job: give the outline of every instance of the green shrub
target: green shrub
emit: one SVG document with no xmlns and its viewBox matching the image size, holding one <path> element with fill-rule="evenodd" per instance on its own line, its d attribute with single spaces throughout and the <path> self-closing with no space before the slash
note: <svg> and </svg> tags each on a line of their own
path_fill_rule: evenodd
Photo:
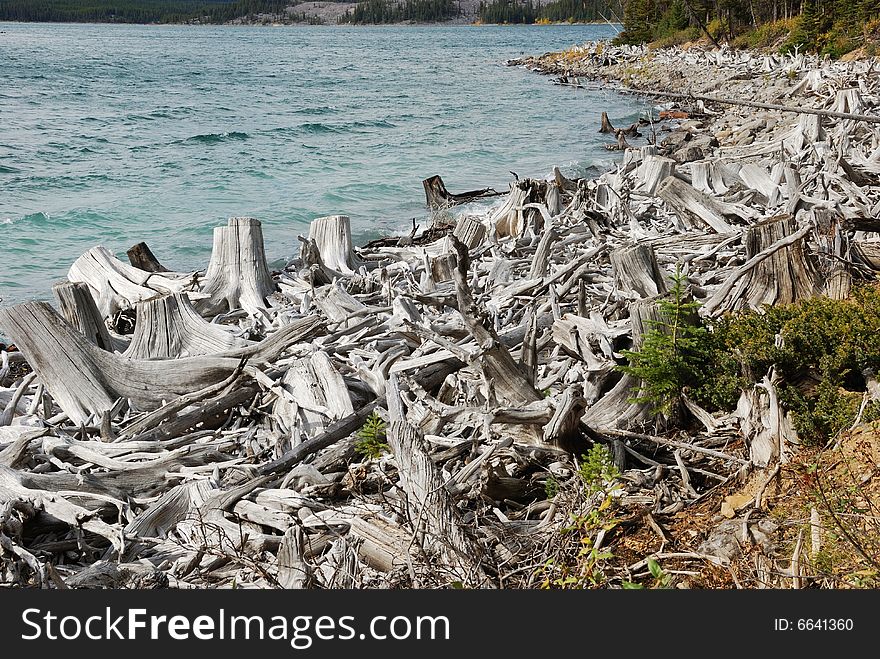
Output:
<svg viewBox="0 0 880 659">
<path fill-rule="evenodd" d="M 364 424 L 357 434 L 360 439 L 355 444 L 355 452 L 367 459 L 378 459 L 385 452 L 389 451 L 390 447 L 386 442 L 386 422 L 374 411 L 366 420 Z"/>
<path fill-rule="evenodd" d="M 759 381 L 772 365 L 780 377 L 779 394 L 782 405 L 793 412 L 796 430 L 806 442 L 820 443 L 850 425 L 858 412 L 866 386 L 864 371 L 880 371 L 880 288 L 874 286 L 855 287 L 850 299 L 841 301 L 818 296 L 794 304 L 736 313 L 713 322 L 710 333 L 710 369 L 714 376 L 702 382 L 695 391 L 695 399 L 718 409 L 733 408 L 735 391 Z M 867 406 L 863 415 L 865 421 L 873 419 L 880 411 L 873 403 Z"/>
<path fill-rule="evenodd" d="M 582 455 L 582 460 L 579 466 L 578 472 L 588 496 L 607 489 L 608 485 L 621 475 L 614 464 L 609 450 L 601 444 L 595 444 L 586 454 Z"/>
</svg>

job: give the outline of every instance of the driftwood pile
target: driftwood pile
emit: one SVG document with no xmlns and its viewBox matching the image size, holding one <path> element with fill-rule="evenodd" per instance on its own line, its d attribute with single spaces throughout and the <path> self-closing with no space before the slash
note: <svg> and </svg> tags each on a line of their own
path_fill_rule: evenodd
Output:
<svg viewBox="0 0 880 659">
<path fill-rule="evenodd" d="M 49 587 L 494 587 L 534 586 L 572 518 L 598 504 L 578 486 L 577 462 L 594 441 L 608 445 L 623 476 L 614 496 L 620 509 L 657 524 L 749 469 L 783 461 L 798 441 L 776 399 L 772 375 L 743 397 L 734 415 L 711 415 L 689 399 L 684 402 L 699 430 L 685 436 L 663 433 L 653 408 L 638 399 L 638 382 L 616 370 L 624 350 L 638 347 L 678 266 L 707 315 L 819 295 L 845 296 L 852 280 L 880 268 L 876 218 L 880 215 L 880 134 L 876 124 L 805 114 L 703 108 L 701 117 L 684 120 L 659 143 L 624 149 L 622 163 L 596 180 L 522 180 L 483 215 L 460 214 L 450 232 L 407 236 L 394 245 L 355 249 L 347 216 L 317 218 L 301 241 L 300 255 L 278 273 L 268 270 L 259 220 L 237 217 L 215 230 L 212 258 L 203 272 L 168 272 L 143 243 L 129 250 L 130 265 L 98 246 L 81 256 L 54 291 L 58 305 L 30 302 L 0 309 L 0 327 L 19 351 L 2 353 L 0 439 L 0 583 Z M 729 71 L 751 76 L 754 91 L 786 87 L 790 104 L 870 114 L 879 104 L 880 76 L 854 65 L 826 64 L 801 56 L 781 60 L 671 51 L 657 56 L 669 71 L 694 63 L 716 78 Z M 444 206 L 492 194 L 490 189 L 452 196 L 437 177 L 424 183 L 429 205 Z M 379 416 L 388 450 L 371 458 L 356 450 Z M 679 559 L 724 564 L 729 557 L 707 548 Z M 605 46 L 601 56 L 609 67 L 636 52 Z M 621 572 L 614 584 L 646 572 L 642 560 Z M 606 536 L 601 530 L 591 542 L 599 550 Z"/>
</svg>

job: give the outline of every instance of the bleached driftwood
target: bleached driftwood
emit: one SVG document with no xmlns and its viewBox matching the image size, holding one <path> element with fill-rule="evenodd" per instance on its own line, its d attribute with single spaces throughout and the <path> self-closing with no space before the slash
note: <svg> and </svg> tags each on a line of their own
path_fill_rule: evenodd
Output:
<svg viewBox="0 0 880 659">
<path fill-rule="evenodd" d="M 246 217 L 231 217 L 226 226 L 214 228 L 212 253 L 201 290 L 208 298 L 197 301 L 196 307 L 202 314 L 211 314 L 238 308 L 251 312 L 268 306 L 267 298 L 276 288 L 270 275 L 266 259 L 261 224 L 258 219 Z"/>
<path fill-rule="evenodd" d="M 88 286 L 82 282 L 61 282 L 53 286 L 53 292 L 58 302 L 61 313 L 67 321 L 90 341 L 103 350 L 113 351 L 115 347 L 103 318 L 97 308 Z"/>
<path fill-rule="evenodd" d="M 174 294 L 143 301 L 136 305 L 136 321 L 134 333 L 124 355 L 132 359 L 171 359 L 188 356 L 196 356 L 222 352 L 247 346 L 251 342 L 237 337 L 230 331 L 217 324 L 208 323 L 195 310 L 186 295 Z"/>
</svg>

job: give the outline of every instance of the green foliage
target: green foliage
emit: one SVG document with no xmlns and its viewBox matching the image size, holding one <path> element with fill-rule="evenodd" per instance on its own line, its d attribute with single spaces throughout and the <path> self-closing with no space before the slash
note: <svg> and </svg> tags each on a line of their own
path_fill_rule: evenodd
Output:
<svg viewBox="0 0 880 659">
<path fill-rule="evenodd" d="M 685 38 L 684 29 L 704 27 L 718 41 L 726 40 L 737 47 L 774 47 L 786 52 L 796 47 L 802 52 L 807 51 L 838 57 L 855 48 L 878 41 L 866 28 L 880 16 L 880 2 L 876 0 L 805 0 L 801 2 L 782 4 L 768 0 L 714 0 L 710 3 L 697 0 L 628 0 L 623 15 L 623 31 L 617 38 L 618 43 L 654 43 L 659 46 L 681 43 Z"/>
<path fill-rule="evenodd" d="M 617 11 L 617 0 L 555 0 L 543 6 L 531 0 L 493 0 L 489 2 L 481 2 L 479 8 L 480 21 L 484 23 L 507 24 L 532 24 L 538 22 L 592 22 L 602 20 L 603 16 L 610 14 L 609 5 Z"/>
<path fill-rule="evenodd" d="M 591 495 L 607 489 L 620 475 L 619 471 L 614 464 L 609 450 L 601 444 L 596 444 L 583 456 L 579 466 L 578 473 L 583 483 L 587 494 Z"/>
<path fill-rule="evenodd" d="M 708 333 L 697 313 L 699 303 L 687 299 L 686 278 L 677 268 L 669 298 L 659 302 L 660 320 L 648 321 L 652 327 L 644 336 L 641 347 L 638 351 L 624 351 L 624 355 L 629 358 L 630 364 L 618 368 L 642 382 L 638 398 L 654 405 L 655 411 L 669 418 L 675 418 L 679 410 L 681 395 L 685 387 L 699 384 L 704 376 L 706 363 L 709 358 L 707 349 Z"/>
<path fill-rule="evenodd" d="M 404 21 L 421 22 L 434 22 L 447 20 L 458 16 L 460 12 L 459 6 L 451 0 L 408 0 L 400 5 L 394 0 L 367 0 L 356 5 L 353 12 L 349 12 L 341 18 L 340 22 L 359 24 L 378 24 L 395 23 Z"/>
<path fill-rule="evenodd" d="M 712 324 L 710 336 L 708 369 L 713 374 L 696 389 L 695 398 L 716 408 L 731 409 L 735 404 L 735 392 L 760 380 L 773 365 L 781 379 L 778 388 L 780 400 L 784 407 L 793 412 L 796 430 L 806 442 L 821 443 L 853 423 L 860 407 L 865 386 L 865 372 L 880 372 L 880 288 L 874 286 L 855 287 L 849 300 L 835 300 L 825 297 L 816 297 L 794 304 L 732 314 Z M 863 411 L 863 421 L 871 421 L 880 414 L 877 403 L 871 403 Z"/>
<path fill-rule="evenodd" d="M 385 452 L 389 451 L 390 447 L 386 442 L 386 422 L 374 411 L 366 420 L 364 424 L 357 434 L 360 439 L 355 444 L 355 452 L 368 459 L 378 459 Z"/>
<path fill-rule="evenodd" d="M 180 23 L 196 21 L 203 23 L 224 23 L 240 17 L 256 17 L 260 14 L 282 15 L 289 2 L 282 0 L 140 0 L 136 2 L 128 0 L 3 0 L 0 4 L 0 20 L 58 22 L 166 23 Z"/>
</svg>

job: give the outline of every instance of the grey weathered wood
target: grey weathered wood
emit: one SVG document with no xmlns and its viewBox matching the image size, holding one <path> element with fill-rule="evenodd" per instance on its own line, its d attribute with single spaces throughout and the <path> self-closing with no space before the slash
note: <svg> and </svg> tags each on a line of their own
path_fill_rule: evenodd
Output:
<svg viewBox="0 0 880 659">
<path fill-rule="evenodd" d="M 351 276 L 360 265 L 354 254 L 351 234 L 350 217 L 342 215 L 333 215 L 313 220 L 309 228 L 309 240 L 313 240 L 319 252 L 324 265 L 334 271 Z"/>
<path fill-rule="evenodd" d="M 61 282 L 53 285 L 53 292 L 58 303 L 61 313 L 68 322 L 99 348 L 110 351 L 114 351 L 114 344 L 110 336 L 106 325 L 96 306 L 88 285 L 82 282 Z"/>
<path fill-rule="evenodd" d="M 208 296 L 196 304 L 197 309 L 205 315 L 233 309 L 242 308 L 249 312 L 268 307 L 267 298 L 274 292 L 275 286 L 268 269 L 260 220 L 248 217 L 233 217 L 228 220 L 227 225 L 214 228 L 212 253 L 205 275 L 201 291 Z"/>
<path fill-rule="evenodd" d="M 410 521 L 422 550 L 437 555 L 448 567 L 451 573 L 465 585 L 486 587 L 492 585 L 480 563 L 481 552 L 475 541 L 463 527 L 456 509 L 444 485 L 444 480 L 428 454 L 422 436 L 407 420 L 400 399 L 397 377 L 392 374 L 388 388 L 388 400 L 391 422 L 388 431 L 388 440 L 400 468 L 401 485 L 406 495 Z"/>
<path fill-rule="evenodd" d="M 222 352 L 251 345 L 249 341 L 236 337 L 232 332 L 220 325 L 207 322 L 197 313 L 186 295 L 174 294 L 151 299 L 137 303 L 135 330 L 124 356 L 134 359 L 172 359 L 187 356 L 196 356 Z"/>
<path fill-rule="evenodd" d="M 662 199 L 683 219 L 698 226 L 707 226 L 718 233 L 731 233 L 733 229 L 724 217 L 724 209 L 712 198 L 697 190 L 692 186 L 674 176 L 669 176 L 660 183 L 656 189 L 657 195 Z"/>
<path fill-rule="evenodd" d="M 615 284 L 618 289 L 625 294 L 634 293 L 641 297 L 652 297 L 665 294 L 668 290 L 666 282 L 667 276 L 659 267 L 652 247 L 646 243 L 614 249 L 609 256 L 613 267 Z"/>
</svg>

